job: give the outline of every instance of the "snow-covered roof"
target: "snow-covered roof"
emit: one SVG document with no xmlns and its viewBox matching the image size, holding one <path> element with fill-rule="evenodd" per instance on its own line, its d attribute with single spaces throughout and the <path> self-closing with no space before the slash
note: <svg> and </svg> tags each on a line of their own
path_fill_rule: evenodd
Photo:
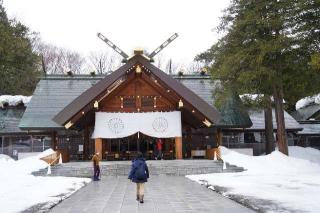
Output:
<svg viewBox="0 0 320 213">
<path fill-rule="evenodd" d="M 260 130 L 264 130 L 265 128 L 264 111 L 262 110 L 249 110 L 249 115 L 251 120 L 253 124 L 248 130 L 256 130 L 256 131 Z M 284 112 L 285 126 L 286 130 L 297 131 L 302 129 L 302 126 L 289 114 L 285 111 Z M 272 112 L 273 120 L 273 128 L 276 129 L 277 129 L 277 127 L 275 115 L 275 111 L 273 108 Z"/>
<path fill-rule="evenodd" d="M 318 94 L 313 96 L 309 96 L 299 100 L 299 101 L 296 102 L 296 110 L 303 108 L 312 104 L 320 104 L 320 93 Z"/>
<path fill-rule="evenodd" d="M 0 107 L 2 107 L 7 104 L 10 106 L 16 106 L 22 103 L 26 106 L 30 101 L 32 96 L 28 96 L 16 95 L 1 95 L 0 98 Z"/>
<path fill-rule="evenodd" d="M 245 101 L 244 100 L 258 101 L 261 100 L 264 96 L 264 94 L 251 94 L 247 93 L 249 94 L 243 94 L 238 96 L 242 99 L 241 100 Z M 271 96 L 271 100 L 272 102 L 274 101 L 273 96 Z M 284 105 L 286 102 L 284 99 L 283 101 Z"/>
<path fill-rule="evenodd" d="M 298 132 L 297 134 L 302 135 L 320 135 L 320 122 L 315 122 L 311 123 L 300 123 L 300 124 L 303 128 L 303 130 Z"/>
<path fill-rule="evenodd" d="M 309 120 L 316 119 L 317 114 L 320 112 L 320 104 L 312 103 L 313 104 L 309 104 L 309 105 L 299 109 L 291 113 L 292 116 L 298 121 L 305 121 Z"/>
</svg>

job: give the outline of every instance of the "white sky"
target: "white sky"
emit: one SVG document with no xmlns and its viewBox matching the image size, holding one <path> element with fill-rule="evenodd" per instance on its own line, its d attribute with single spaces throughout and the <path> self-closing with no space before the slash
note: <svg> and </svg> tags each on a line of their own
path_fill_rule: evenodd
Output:
<svg viewBox="0 0 320 213">
<path fill-rule="evenodd" d="M 74 50 L 86 55 L 93 51 L 100 50 L 105 50 L 109 48 L 96 35 L 99 31 L 131 56 L 134 47 L 141 47 L 151 52 L 174 33 L 176 32 L 180 35 L 175 41 L 162 51 L 163 58 L 172 58 L 173 62 L 186 64 L 191 63 L 195 55 L 209 48 L 217 39 L 218 35 L 213 30 L 219 23 L 219 18 L 222 14 L 222 10 L 228 5 L 229 0 L 118 0 L 30 0 L 4 0 L 4 5 L 9 16 L 16 18 L 31 28 L 31 30 L 38 32 L 44 41 L 52 44 Z"/>
</svg>

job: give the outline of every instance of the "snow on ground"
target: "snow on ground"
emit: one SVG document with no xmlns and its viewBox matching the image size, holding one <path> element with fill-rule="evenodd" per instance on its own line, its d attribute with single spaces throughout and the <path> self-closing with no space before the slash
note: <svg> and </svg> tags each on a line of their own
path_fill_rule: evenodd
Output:
<svg viewBox="0 0 320 213">
<path fill-rule="evenodd" d="M 10 106 L 15 106 L 21 103 L 24 103 L 22 104 L 27 105 L 30 101 L 32 96 L 28 96 L 16 95 L 15 96 L 9 95 L 1 95 L 0 98 L 0 107 L 3 107 L 4 104 L 8 104 Z"/>
<path fill-rule="evenodd" d="M 238 200 L 244 200 L 249 206 L 257 208 L 265 212 L 311 212 L 318 213 L 320 208 L 320 163 L 319 159 L 320 151 L 308 148 L 290 147 L 290 157 L 284 155 L 277 150 L 269 155 L 261 156 L 249 156 L 237 153 L 226 148 L 222 147 L 222 156 L 225 161 L 235 165 L 244 167 L 247 171 L 236 173 L 205 174 L 201 175 L 189 175 L 188 178 L 202 184 L 205 183 L 211 185 L 215 190 L 223 189 L 223 195 L 230 197 L 238 197 Z M 319 164 L 313 163 L 317 161 Z"/>
<path fill-rule="evenodd" d="M 47 163 L 39 159 L 40 158 L 53 152 L 50 148 L 37 156 L 26 158 L 16 161 L 5 155 L 0 155 L 0 208 L 1 208 L 0 212 L 4 212 L 8 213 L 13 212 L 19 212 L 39 204 L 47 204 L 49 207 L 63 199 L 69 196 L 91 180 L 87 178 L 56 177 L 38 177 L 31 175 L 31 172 L 48 167 Z"/>
<path fill-rule="evenodd" d="M 293 146 L 289 146 L 289 156 L 291 157 L 303 159 L 308 160 L 314 163 L 316 163 L 320 165 L 320 151 L 316 149 L 309 147 L 303 148 L 305 147 Z"/>
<path fill-rule="evenodd" d="M 296 110 L 300 109 L 314 103 L 319 104 L 320 104 L 320 94 L 317 94 L 317 95 L 305 97 L 306 98 L 300 99 L 300 100 L 296 102 Z"/>
</svg>

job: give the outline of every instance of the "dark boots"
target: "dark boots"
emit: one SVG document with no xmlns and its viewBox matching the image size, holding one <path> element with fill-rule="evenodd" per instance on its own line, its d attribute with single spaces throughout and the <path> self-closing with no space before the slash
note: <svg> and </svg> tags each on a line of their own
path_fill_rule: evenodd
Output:
<svg viewBox="0 0 320 213">
<path fill-rule="evenodd" d="M 140 203 L 144 203 L 144 199 L 143 201 L 144 195 L 141 195 L 140 198 Z"/>
<path fill-rule="evenodd" d="M 136 195 L 136 200 L 140 202 L 140 203 L 144 203 L 144 199 L 143 201 L 144 195 L 138 196 L 140 195 Z"/>
</svg>

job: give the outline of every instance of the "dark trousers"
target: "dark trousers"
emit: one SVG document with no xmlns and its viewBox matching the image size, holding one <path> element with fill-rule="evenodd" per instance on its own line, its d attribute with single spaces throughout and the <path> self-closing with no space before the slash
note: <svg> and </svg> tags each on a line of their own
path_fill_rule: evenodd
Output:
<svg viewBox="0 0 320 213">
<path fill-rule="evenodd" d="M 100 175 L 100 169 L 99 165 L 95 165 L 97 166 L 94 166 L 94 180 L 98 180 Z"/>
</svg>

